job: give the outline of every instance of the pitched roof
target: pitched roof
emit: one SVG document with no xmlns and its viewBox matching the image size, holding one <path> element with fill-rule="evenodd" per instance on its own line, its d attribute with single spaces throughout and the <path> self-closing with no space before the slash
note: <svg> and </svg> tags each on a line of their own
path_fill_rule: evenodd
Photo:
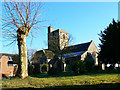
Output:
<svg viewBox="0 0 120 90">
<path fill-rule="evenodd" d="M 18 54 L 12 54 L 4 53 L 0 53 L 0 55 L 4 56 L 2 55 L 9 56 L 13 56 Z"/>
<path fill-rule="evenodd" d="M 89 42 L 80 44 L 67 47 L 63 49 L 64 53 L 70 53 L 83 51 L 87 51 L 92 41 Z"/>
<path fill-rule="evenodd" d="M 6 56 L 8 60 L 9 61 L 13 61 L 12 57 L 11 56 L 1 55 L 0 54 L 0 58 L 1 60 L 2 56 Z"/>
<path fill-rule="evenodd" d="M 66 58 L 74 57 L 82 55 L 85 51 L 79 51 L 81 52 L 77 52 L 64 54 L 63 53 L 63 57 Z M 61 55 L 60 54 L 60 56 L 61 56 Z"/>
<path fill-rule="evenodd" d="M 55 55 L 52 51 L 48 50 L 43 50 L 44 53 L 47 58 L 52 59 Z"/>
<path fill-rule="evenodd" d="M 55 54 L 51 51 L 47 49 L 43 49 L 45 50 L 40 50 L 35 53 L 36 54 L 40 55 L 39 54 L 40 52 L 44 53 L 45 56 L 50 59 L 54 57 Z"/>
<path fill-rule="evenodd" d="M 8 59 L 8 61 L 13 61 L 13 63 L 18 63 L 18 54 L 12 54 L 4 53 L 0 53 L 0 59 L 4 54 Z"/>
</svg>

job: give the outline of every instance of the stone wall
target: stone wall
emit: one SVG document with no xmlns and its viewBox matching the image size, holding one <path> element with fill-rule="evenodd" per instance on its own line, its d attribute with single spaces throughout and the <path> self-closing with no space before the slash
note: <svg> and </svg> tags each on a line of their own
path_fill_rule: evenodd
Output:
<svg viewBox="0 0 120 90">
<path fill-rule="evenodd" d="M 54 48 L 58 49 L 58 47 L 62 50 L 64 47 L 69 46 L 68 36 L 68 32 L 61 29 L 60 29 L 53 31 L 53 29 L 50 33 L 50 28 L 48 28 L 48 33 L 49 31 L 48 36 L 48 49 L 52 51 L 52 49 L 56 49 Z M 52 29 L 54 28 L 52 27 L 51 27 Z"/>
<path fill-rule="evenodd" d="M 95 65 L 98 66 L 98 52 L 99 52 L 93 41 L 91 41 L 91 43 L 88 49 L 88 52 L 91 53 L 91 54 L 95 60 Z"/>
</svg>

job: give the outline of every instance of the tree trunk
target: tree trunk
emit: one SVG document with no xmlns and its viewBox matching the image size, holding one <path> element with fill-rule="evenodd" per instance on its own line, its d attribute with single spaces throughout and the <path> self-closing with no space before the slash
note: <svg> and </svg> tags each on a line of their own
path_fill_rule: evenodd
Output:
<svg viewBox="0 0 120 90">
<path fill-rule="evenodd" d="M 19 32 L 17 36 L 18 36 L 17 42 L 18 40 L 18 44 L 19 56 L 19 60 L 18 71 L 18 75 L 23 79 L 28 76 L 28 63 L 27 54 L 26 41 L 26 35 L 24 34 L 19 34 Z"/>
</svg>

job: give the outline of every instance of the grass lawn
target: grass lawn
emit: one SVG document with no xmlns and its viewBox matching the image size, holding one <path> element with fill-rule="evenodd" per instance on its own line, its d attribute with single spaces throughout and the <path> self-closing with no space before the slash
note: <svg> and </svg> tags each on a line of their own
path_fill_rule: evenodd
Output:
<svg viewBox="0 0 120 90">
<path fill-rule="evenodd" d="M 108 74 L 109 73 L 95 74 L 90 74 L 74 75 L 70 75 L 67 73 L 62 73 L 64 74 L 53 76 L 45 75 L 29 76 L 27 78 L 23 79 L 21 79 L 17 77 L 10 79 L 6 79 L 2 80 L 2 88 L 4 89 L 8 88 L 23 89 L 30 88 L 28 89 L 39 88 L 50 88 L 48 89 L 53 88 L 120 88 L 120 78 L 119 74 L 110 73 Z"/>
</svg>

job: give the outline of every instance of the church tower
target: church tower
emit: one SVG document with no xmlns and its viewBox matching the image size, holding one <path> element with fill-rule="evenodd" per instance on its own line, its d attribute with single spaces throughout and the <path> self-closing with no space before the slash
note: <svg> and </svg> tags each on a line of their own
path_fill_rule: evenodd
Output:
<svg viewBox="0 0 120 90">
<path fill-rule="evenodd" d="M 52 51 L 60 49 L 58 50 L 62 50 L 64 47 L 69 46 L 68 33 L 68 32 L 61 29 L 56 29 L 58 30 L 53 31 L 53 27 L 49 26 L 48 29 L 48 49 Z"/>
</svg>

